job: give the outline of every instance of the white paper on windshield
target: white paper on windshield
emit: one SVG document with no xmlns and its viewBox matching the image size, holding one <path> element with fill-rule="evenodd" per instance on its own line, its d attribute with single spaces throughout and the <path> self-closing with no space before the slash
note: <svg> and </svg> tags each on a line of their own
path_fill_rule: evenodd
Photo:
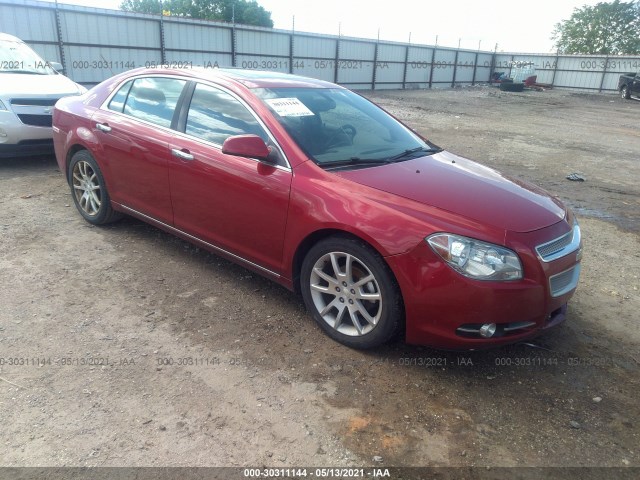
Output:
<svg viewBox="0 0 640 480">
<path fill-rule="evenodd" d="M 307 108 L 298 98 L 279 98 L 277 99 L 267 99 L 265 100 L 272 109 L 279 115 L 285 117 L 291 117 L 312 116 L 315 114 Z"/>
</svg>

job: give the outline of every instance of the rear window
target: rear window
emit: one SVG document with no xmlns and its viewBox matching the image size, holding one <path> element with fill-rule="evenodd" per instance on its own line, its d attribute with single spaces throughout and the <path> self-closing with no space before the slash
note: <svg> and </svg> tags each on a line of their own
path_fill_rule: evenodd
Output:
<svg viewBox="0 0 640 480">
<path fill-rule="evenodd" d="M 141 78 L 134 80 L 124 102 L 123 113 L 147 122 L 166 127 L 170 127 L 179 97 L 186 83 L 184 80 L 169 78 L 149 77 L 151 78 Z M 121 94 L 119 90 L 112 102 Z M 114 105 L 114 109 L 118 108 L 118 99 Z"/>
</svg>

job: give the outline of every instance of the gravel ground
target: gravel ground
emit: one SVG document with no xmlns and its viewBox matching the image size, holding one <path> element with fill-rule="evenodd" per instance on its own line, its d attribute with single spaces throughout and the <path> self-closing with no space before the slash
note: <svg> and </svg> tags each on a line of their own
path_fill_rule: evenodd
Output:
<svg viewBox="0 0 640 480">
<path fill-rule="evenodd" d="M 75 210 L 64 179 L 52 157 L 4 160 L 0 169 L 0 466 L 493 466 L 640 466 L 639 405 L 640 217 L 640 103 L 606 95 L 589 95 L 558 91 L 509 93 L 486 87 L 449 90 L 371 92 L 367 95 L 442 147 L 544 187 L 571 205 L 580 216 L 585 242 L 582 278 L 565 324 L 533 342 L 484 352 L 452 353 L 395 343 L 371 352 L 350 351 L 324 336 L 305 312 L 301 299 L 267 280 L 132 218 L 100 229 L 86 224 Z M 586 178 L 585 182 L 571 182 L 564 177 L 576 171 Z M 566 477 L 585 478 L 579 470 Z"/>
</svg>

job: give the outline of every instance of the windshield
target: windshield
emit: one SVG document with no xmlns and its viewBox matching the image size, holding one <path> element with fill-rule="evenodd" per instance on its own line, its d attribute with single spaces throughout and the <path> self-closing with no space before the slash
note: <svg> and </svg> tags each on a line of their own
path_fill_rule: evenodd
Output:
<svg viewBox="0 0 640 480">
<path fill-rule="evenodd" d="M 300 147 L 310 158 L 323 167 L 340 165 L 361 166 L 399 161 L 437 151 L 437 147 L 427 143 L 372 103 L 351 91 L 338 88 L 329 89 L 311 88 L 262 88 L 255 91 Z"/>
<path fill-rule="evenodd" d="M 44 75 L 55 74 L 55 71 L 30 48 L 25 43 L 8 40 L 0 40 L 0 73 L 15 73 L 38 74 Z"/>
</svg>

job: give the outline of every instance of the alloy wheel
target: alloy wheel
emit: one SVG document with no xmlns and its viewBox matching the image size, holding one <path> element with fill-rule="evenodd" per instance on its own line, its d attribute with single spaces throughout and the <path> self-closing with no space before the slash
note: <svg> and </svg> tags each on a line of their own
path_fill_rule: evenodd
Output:
<svg viewBox="0 0 640 480">
<path fill-rule="evenodd" d="M 376 326 L 382 315 L 383 300 L 379 284 L 372 272 L 361 260 L 351 254 L 340 252 L 330 252 L 320 257 L 313 266 L 310 277 L 310 288 L 312 300 L 319 314 L 326 323 L 335 330 L 345 335 L 352 336 L 361 336 L 370 333 Z"/>
<path fill-rule="evenodd" d="M 78 161 L 73 168 L 73 190 L 78 204 L 87 215 L 94 216 L 99 213 L 102 202 L 101 190 L 97 174 L 89 163 L 85 161 Z"/>
</svg>

